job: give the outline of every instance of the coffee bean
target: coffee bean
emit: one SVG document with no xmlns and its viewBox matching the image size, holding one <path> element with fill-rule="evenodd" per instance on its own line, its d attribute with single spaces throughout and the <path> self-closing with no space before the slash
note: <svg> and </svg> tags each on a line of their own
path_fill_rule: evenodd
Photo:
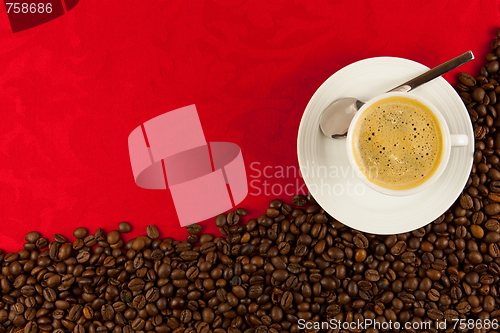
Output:
<svg viewBox="0 0 500 333">
<path fill-rule="evenodd" d="M 199 256 L 199 252 L 188 250 L 184 251 L 183 250 L 180 254 L 180 256 L 183 260 L 188 261 L 196 260 Z"/>
<path fill-rule="evenodd" d="M 138 317 L 134 319 L 131 324 L 131 328 L 136 331 L 142 330 L 144 327 L 146 322 L 145 321 L 143 318 Z"/>
<path fill-rule="evenodd" d="M 24 327 L 24 333 L 37 333 L 38 331 L 38 327 L 37 323 L 33 321 L 28 321 Z"/>
<path fill-rule="evenodd" d="M 84 240 L 85 246 L 90 247 L 94 246 L 97 242 L 94 235 L 88 235 L 88 236 L 84 238 Z"/>
<path fill-rule="evenodd" d="M 85 329 L 83 325 L 79 324 L 78 324 L 74 327 L 73 332 L 74 333 L 85 333 Z"/>
<path fill-rule="evenodd" d="M 444 317 L 444 315 L 442 311 L 438 309 L 431 309 L 427 310 L 427 315 L 430 319 L 435 320 L 442 320 Z"/>
<path fill-rule="evenodd" d="M 27 307 L 24 313 L 24 317 L 27 321 L 31 321 L 35 319 L 37 311 L 32 307 Z"/>
<path fill-rule="evenodd" d="M 104 304 L 101 308 L 101 313 L 103 320 L 110 321 L 108 320 L 113 320 L 114 316 L 114 310 L 112 306 L 108 304 Z"/>
<path fill-rule="evenodd" d="M 49 244 L 48 240 L 45 238 L 38 238 L 40 239 L 36 240 L 36 247 L 39 249 L 45 249 Z"/>
<path fill-rule="evenodd" d="M 215 219 L 215 224 L 217 227 L 221 227 L 225 226 L 227 222 L 227 218 L 225 214 L 219 214 Z"/>
<path fill-rule="evenodd" d="M 139 291 L 143 289 L 145 285 L 145 281 L 140 278 L 134 278 L 136 279 L 132 279 L 128 284 L 128 288 L 132 291 Z"/>
<path fill-rule="evenodd" d="M 473 206 L 473 200 L 471 196 L 467 194 L 462 194 L 460 197 L 460 204 L 462 208 L 467 209 L 471 209 Z"/>
<path fill-rule="evenodd" d="M 120 239 L 120 233 L 116 230 L 114 230 L 108 233 L 106 241 L 111 245 L 118 243 L 118 242 Z"/>
<path fill-rule="evenodd" d="M 369 248 L 368 247 L 369 243 L 367 238 L 363 234 L 359 233 L 353 237 L 353 241 L 356 247 L 363 249 Z"/>
<path fill-rule="evenodd" d="M 65 237 L 59 234 L 55 234 L 53 237 L 54 241 L 63 244 L 61 243 L 66 243 L 67 241 Z"/>
<path fill-rule="evenodd" d="M 448 309 L 444 311 L 444 319 L 450 322 L 455 321 L 459 318 L 459 313 L 456 311 L 452 309 Z"/>
<path fill-rule="evenodd" d="M 82 239 L 86 237 L 88 234 L 88 233 L 87 229 L 83 227 L 78 227 L 80 228 L 76 228 L 73 233 L 74 237 L 78 239 Z"/>
<path fill-rule="evenodd" d="M 281 307 L 286 310 L 287 309 L 288 309 L 292 306 L 293 300 L 293 296 L 290 291 L 285 291 L 281 298 Z"/>
<path fill-rule="evenodd" d="M 68 320 L 72 321 L 76 321 L 81 317 L 83 310 L 83 306 L 79 305 L 80 304 L 76 304 L 72 306 L 67 316 Z"/>
<path fill-rule="evenodd" d="M 400 255 L 405 251 L 406 247 L 406 242 L 402 241 L 398 241 L 391 249 L 391 253 L 394 255 Z"/>
<path fill-rule="evenodd" d="M 464 314 L 468 313 L 471 309 L 471 307 L 469 303 L 464 301 L 465 302 L 460 302 L 456 307 L 456 309 L 459 313 Z"/>
<path fill-rule="evenodd" d="M 490 243 L 488 247 L 488 251 L 491 257 L 495 258 L 499 258 L 500 256 L 500 250 L 497 244 L 495 243 Z"/>
<path fill-rule="evenodd" d="M 57 296 L 55 291 L 51 288 L 45 288 L 43 291 L 43 296 L 47 302 L 55 302 Z"/>
<path fill-rule="evenodd" d="M 306 197 L 302 195 L 297 195 L 293 197 L 293 204 L 298 207 L 304 207 L 307 203 L 308 202 Z"/>
<path fill-rule="evenodd" d="M 76 239 L 72 245 L 73 250 L 81 250 L 85 245 L 83 240 L 81 239 Z"/>
<path fill-rule="evenodd" d="M 405 303 L 411 303 L 415 301 L 415 296 L 409 293 L 403 292 L 398 295 L 399 299 Z"/>
<path fill-rule="evenodd" d="M 237 208 L 236 211 L 236 213 L 241 216 L 247 216 L 248 213 L 247 213 L 246 209 L 239 207 L 241 208 Z"/>
<path fill-rule="evenodd" d="M 77 262 L 81 264 L 84 263 L 86 263 L 90 258 L 90 253 L 87 251 L 82 251 L 84 252 L 79 252 L 76 258 Z"/>
<path fill-rule="evenodd" d="M 83 312 L 84 317 L 87 319 L 92 319 L 94 316 L 94 311 L 92 307 L 87 305 L 87 306 L 84 307 L 82 312 Z"/>
<path fill-rule="evenodd" d="M 57 256 L 58 260 L 65 260 L 69 258 L 73 249 L 71 244 L 69 243 L 65 243 L 60 246 Z"/>
<path fill-rule="evenodd" d="M 135 251 L 139 251 L 141 250 L 146 246 L 146 242 L 144 238 L 140 237 L 139 237 L 134 240 L 133 239 L 132 245 L 132 249 L 137 250 Z"/>
<path fill-rule="evenodd" d="M 198 224 L 191 224 L 186 227 L 188 233 L 193 235 L 197 234 L 201 232 L 201 226 Z"/>
<path fill-rule="evenodd" d="M 46 281 L 47 286 L 51 288 L 56 288 L 60 285 L 61 281 L 61 277 L 59 274 L 55 274 L 55 275 L 50 276 Z"/>
<path fill-rule="evenodd" d="M 467 73 L 463 72 L 459 74 L 458 78 L 461 83 L 469 87 L 473 87 L 476 85 L 476 81 L 474 77 Z"/>
<path fill-rule="evenodd" d="M 158 238 L 159 236 L 159 232 L 157 228 L 153 225 L 151 225 L 147 227 L 147 234 L 149 238 L 154 239 Z"/>
<path fill-rule="evenodd" d="M 373 269 L 369 269 L 365 271 L 365 278 L 367 281 L 374 282 L 378 281 L 380 278 L 379 272 Z"/>
<path fill-rule="evenodd" d="M 118 228 L 121 233 L 127 233 L 131 231 L 131 226 L 128 222 L 124 221 L 123 221 L 119 223 Z"/>
<path fill-rule="evenodd" d="M 434 289 L 430 289 L 428 292 L 427 297 L 428 295 L 429 300 L 434 301 L 432 302 L 437 302 L 440 298 L 440 294 L 438 290 Z"/>
<path fill-rule="evenodd" d="M 494 193 L 500 193 L 500 181 L 491 181 L 489 186 L 489 190 Z"/>
<path fill-rule="evenodd" d="M 25 237 L 25 240 L 30 243 L 36 243 L 36 241 L 40 238 L 40 234 L 38 232 L 34 231 L 27 233 Z"/>
</svg>

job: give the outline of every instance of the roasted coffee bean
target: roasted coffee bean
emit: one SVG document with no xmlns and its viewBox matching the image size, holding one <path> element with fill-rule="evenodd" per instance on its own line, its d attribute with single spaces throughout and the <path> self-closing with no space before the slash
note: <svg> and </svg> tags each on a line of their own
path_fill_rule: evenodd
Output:
<svg viewBox="0 0 500 333">
<path fill-rule="evenodd" d="M 225 226 L 227 222 L 227 218 L 225 214 L 219 214 L 215 219 L 215 225 L 218 227 L 223 227 Z"/>
<path fill-rule="evenodd" d="M 130 291 L 126 290 L 122 290 L 120 293 L 120 298 L 123 302 L 127 303 L 131 301 L 132 301 L 132 293 Z"/>
<path fill-rule="evenodd" d="M 434 289 L 430 289 L 428 292 L 427 297 L 428 295 L 429 300 L 434 301 L 432 302 L 437 302 L 439 300 L 440 296 L 440 294 L 438 290 Z"/>
<path fill-rule="evenodd" d="M 465 301 L 464 302 L 460 302 L 456 307 L 456 309 L 459 313 L 463 314 L 468 313 L 471 309 L 471 307 L 469 303 Z"/>
<path fill-rule="evenodd" d="M 236 213 L 241 216 L 247 216 L 248 212 L 247 213 L 246 209 L 239 207 L 241 208 L 237 208 L 236 211 Z"/>
<path fill-rule="evenodd" d="M 199 252 L 188 250 L 184 251 L 183 250 L 180 254 L 180 256 L 183 260 L 187 261 L 191 261 L 197 259 L 199 256 Z"/>
<path fill-rule="evenodd" d="M 128 283 L 128 288 L 132 291 L 139 291 L 143 289 L 145 285 L 145 281 L 140 278 L 135 278 Z"/>
<path fill-rule="evenodd" d="M 83 312 L 84 317 L 87 319 L 92 319 L 94 316 L 94 310 L 90 305 L 89 307 L 88 305 L 84 307 L 82 312 Z"/>
<path fill-rule="evenodd" d="M 121 233 L 127 233 L 131 231 L 131 226 L 128 222 L 124 221 L 123 221 L 119 223 L 118 228 Z"/>
<path fill-rule="evenodd" d="M 201 226 L 198 224 L 191 224 L 186 227 L 188 233 L 191 234 L 195 235 L 201 232 Z"/>
<path fill-rule="evenodd" d="M 238 223 L 240 219 L 239 215 L 234 211 L 231 211 L 227 216 L 226 220 L 228 225 L 230 226 L 238 224 Z"/>
<path fill-rule="evenodd" d="M 112 230 L 114 231 L 109 232 L 107 236 L 106 241 L 111 245 L 118 243 L 118 242 L 120 239 L 120 233 L 116 230 Z"/>
<path fill-rule="evenodd" d="M 57 274 L 50 276 L 46 281 L 47 286 L 51 288 L 55 288 L 59 287 L 59 286 L 61 282 L 61 275 Z"/>
<path fill-rule="evenodd" d="M 72 306 L 67 316 L 68 320 L 72 321 L 76 321 L 81 317 L 83 310 L 83 306 L 79 305 L 80 304 L 76 304 Z"/>
<path fill-rule="evenodd" d="M 53 288 L 46 288 L 44 289 L 43 290 L 43 296 L 47 302 L 55 302 L 57 295 Z"/>
<path fill-rule="evenodd" d="M 112 306 L 108 304 L 104 304 L 101 308 L 101 314 L 103 319 L 107 321 L 112 320 L 113 320 L 114 316 L 114 310 Z"/>
<path fill-rule="evenodd" d="M 28 321 L 34 320 L 36 316 L 36 312 L 35 308 L 31 307 L 27 307 L 24 313 L 24 318 Z"/>
<path fill-rule="evenodd" d="M 38 327 L 37 323 L 33 321 L 28 321 L 24 327 L 24 333 L 37 333 L 38 331 Z"/>
<path fill-rule="evenodd" d="M 427 310 L 427 315 L 430 319 L 435 320 L 441 320 L 445 317 L 444 316 L 443 312 L 438 309 L 431 309 Z"/>
<path fill-rule="evenodd" d="M 400 255 L 405 251 L 406 247 L 406 243 L 403 241 L 398 241 L 391 249 L 391 253 L 394 255 Z"/>
<path fill-rule="evenodd" d="M 66 243 L 67 241 L 65 237 L 59 234 L 55 234 L 53 237 L 54 241 L 63 244 L 61 243 Z"/>
<path fill-rule="evenodd" d="M 65 243 L 60 246 L 57 256 L 59 261 L 60 260 L 65 260 L 69 258 L 73 249 L 71 244 L 69 243 Z"/>
<path fill-rule="evenodd" d="M 78 324 L 74 327 L 73 332 L 74 333 L 85 333 L 85 329 L 83 325 L 79 324 Z"/>
<path fill-rule="evenodd" d="M 467 73 L 463 72 L 459 74 L 458 78 L 461 83 L 469 87 L 473 87 L 476 85 L 476 81 L 474 77 Z"/>
<path fill-rule="evenodd" d="M 16 313 L 14 314 L 20 315 L 24 313 L 25 308 L 23 304 L 24 303 L 18 302 L 12 306 L 12 310 Z"/>
<path fill-rule="evenodd" d="M 81 250 L 85 245 L 84 241 L 81 239 L 77 239 L 73 242 L 72 247 L 75 250 Z"/>
<path fill-rule="evenodd" d="M 500 193 L 500 181 L 492 181 L 489 186 L 489 190 L 494 193 Z"/>
<path fill-rule="evenodd" d="M 154 239 L 158 238 L 159 236 L 159 232 L 155 225 L 151 225 L 147 227 L 147 234 L 149 238 Z"/>
<path fill-rule="evenodd" d="M 144 327 L 146 323 L 144 319 L 140 317 L 138 317 L 134 319 L 131 324 L 131 328 L 136 331 L 142 330 Z"/>
<path fill-rule="evenodd" d="M 500 203 L 493 203 L 485 206 L 484 209 L 486 214 L 492 216 L 490 215 L 495 215 L 499 213 L 500 213 Z"/>
<path fill-rule="evenodd" d="M 36 241 L 40 238 L 40 234 L 38 232 L 34 231 L 27 233 L 25 237 L 25 240 L 30 243 L 36 243 Z"/>
<path fill-rule="evenodd" d="M 358 233 L 353 237 L 353 241 L 356 247 L 363 249 L 364 249 L 368 248 L 369 244 L 368 240 L 364 234 Z"/>
<path fill-rule="evenodd" d="M 292 306 L 293 300 L 293 296 L 290 291 L 285 291 L 281 298 L 281 307 L 286 310 L 287 309 L 288 309 Z"/>
<path fill-rule="evenodd" d="M 460 204 L 462 208 L 467 209 L 471 209 L 473 206 L 473 201 L 471 196 L 467 194 L 462 194 L 460 197 Z"/>
<path fill-rule="evenodd" d="M 86 247 L 90 247 L 94 246 L 97 242 L 94 235 L 88 235 L 88 236 L 84 238 L 84 242 Z"/>
<path fill-rule="evenodd" d="M 90 258 L 90 253 L 87 251 L 82 251 L 84 252 L 79 252 L 76 258 L 76 261 L 81 264 L 86 263 Z"/>
<path fill-rule="evenodd" d="M 80 228 L 76 228 L 73 233 L 74 237 L 78 239 L 82 239 L 86 237 L 88 234 L 88 233 L 87 229 L 83 227 L 78 227 Z"/>
<path fill-rule="evenodd" d="M 375 282 L 379 280 L 380 278 L 379 272 L 373 269 L 367 269 L 365 273 L 365 279 L 370 282 Z"/>
<path fill-rule="evenodd" d="M 293 205 L 297 206 L 298 207 L 304 207 L 308 202 L 307 198 L 305 196 L 301 195 L 297 195 L 293 197 Z"/>
</svg>

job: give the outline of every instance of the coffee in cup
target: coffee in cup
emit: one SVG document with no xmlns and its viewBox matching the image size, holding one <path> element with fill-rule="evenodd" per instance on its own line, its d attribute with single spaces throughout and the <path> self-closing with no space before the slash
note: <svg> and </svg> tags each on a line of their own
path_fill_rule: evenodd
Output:
<svg viewBox="0 0 500 333">
<path fill-rule="evenodd" d="M 368 180 L 382 187 L 395 190 L 403 190 L 413 188 L 422 184 L 434 174 L 442 159 L 443 140 L 439 122 L 428 107 L 416 100 L 399 96 L 391 96 L 378 101 L 370 106 L 358 120 L 354 128 L 353 139 L 353 151 L 356 162 Z"/>
<path fill-rule="evenodd" d="M 347 142 L 348 156 L 352 166 L 357 170 L 360 177 L 367 185 L 385 194 L 398 195 L 406 195 L 415 193 L 425 188 L 435 181 L 444 170 L 448 161 L 452 146 L 463 146 L 467 144 L 467 135 L 450 135 L 447 125 L 443 117 L 435 107 L 428 102 L 409 93 L 388 93 L 370 100 L 361 108 L 353 119 L 348 131 Z"/>
</svg>

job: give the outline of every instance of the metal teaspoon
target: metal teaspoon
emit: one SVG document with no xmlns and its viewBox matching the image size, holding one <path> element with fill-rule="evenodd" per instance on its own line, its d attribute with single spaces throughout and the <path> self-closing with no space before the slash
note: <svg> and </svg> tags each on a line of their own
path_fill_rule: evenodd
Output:
<svg viewBox="0 0 500 333">
<path fill-rule="evenodd" d="M 320 118 L 320 128 L 324 135 L 332 139 L 345 138 L 351 121 L 356 113 L 365 103 L 355 98 L 349 97 L 339 99 L 331 103 L 323 112 Z M 469 51 L 438 66 L 388 91 L 389 92 L 407 92 L 444 74 L 474 59 L 473 51 Z"/>
</svg>

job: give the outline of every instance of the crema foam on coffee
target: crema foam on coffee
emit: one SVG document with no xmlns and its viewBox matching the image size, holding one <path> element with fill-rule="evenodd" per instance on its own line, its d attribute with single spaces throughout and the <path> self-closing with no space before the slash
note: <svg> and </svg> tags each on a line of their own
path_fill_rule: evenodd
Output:
<svg viewBox="0 0 500 333">
<path fill-rule="evenodd" d="M 353 151 L 356 162 L 365 176 L 373 183 L 382 187 L 395 190 L 411 189 L 422 184 L 432 177 L 440 164 L 443 146 L 443 139 L 438 121 L 430 109 L 421 103 L 413 99 L 404 97 L 389 97 L 376 102 L 368 108 L 358 120 L 355 126 L 353 136 Z"/>
</svg>

